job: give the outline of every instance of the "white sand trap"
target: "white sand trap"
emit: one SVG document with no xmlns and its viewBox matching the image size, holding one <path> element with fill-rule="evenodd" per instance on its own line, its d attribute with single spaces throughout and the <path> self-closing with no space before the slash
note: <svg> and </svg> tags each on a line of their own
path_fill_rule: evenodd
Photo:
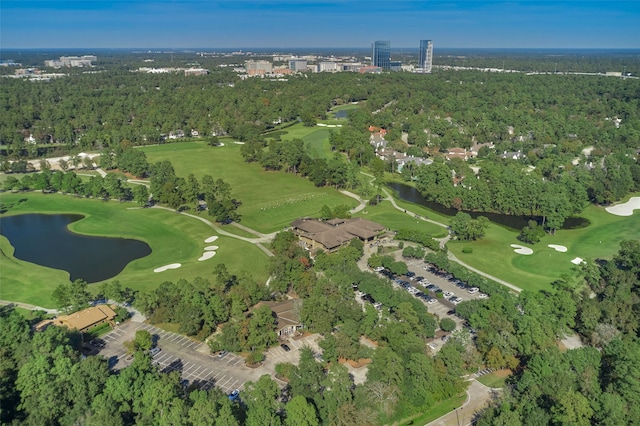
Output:
<svg viewBox="0 0 640 426">
<path fill-rule="evenodd" d="M 212 236 L 210 237 L 206 239 L 205 238 L 205 243 L 211 243 L 217 240 L 218 238 L 218 236 Z"/>
<path fill-rule="evenodd" d="M 516 244 L 511 244 L 510 246 L 514 248 L 515 248 L 514 252 L 524 255 L 529 255 L 533 254 L 533 250 L 530 248 Z"/>
<path fill-rule="evenodd" d="M 318 123 L 315 125 L 322 127 L 327 127 L 327 124 L 323 123 Z"/>
<path fill-rule="evenodd" d="M 217 250 L 220 247 L 216 246 L 208 246 L 204 248 L 204 250 L 209 251 Z"/>
<path fill-rule="evenodd" d="M 578 265 L 584 262 L 582 258 L 578 257 L 577 257 L 572 260 L 571 259 L 571 263 L 576 264 L 574 265 Z"/>
<path fill-rule="evenodd" d="M 557 251 L 560 252 L 567 252 L 567 247 L 563 246 L 564 245 L 549 244 L 548 247 L 552 248 Z"/>
<path fill-rule="evenodd" d="M 203 254 L 198 260 L 199 261 L 203 261 L 211 258 L 215 256 L 217 252 L 213 251 L 208 251 L 204 253 Z"/>
<path fill-rule="evenodd" d="M 171 269 L 176 269 L 182 266 L 181 265 L 180 263 L 174 263 L 165 266 L 154 269 L 154 272 L 162 272 Z"/>
<path fill-rule="evenodd" d="M 240 145 L 244 145 L 246 143 L 244 142 L 238 141 L 234 141 L 234 144 Z"/>
<path fill-rule="evenodd" d="M 616 205 L 606 208 L 605 210 L 610 213 L 619 216 L 633 216 L 633 211 L 637 209 L 640 210 L 640 197 L 632 197 L 625 203 Z"/>
</svg>

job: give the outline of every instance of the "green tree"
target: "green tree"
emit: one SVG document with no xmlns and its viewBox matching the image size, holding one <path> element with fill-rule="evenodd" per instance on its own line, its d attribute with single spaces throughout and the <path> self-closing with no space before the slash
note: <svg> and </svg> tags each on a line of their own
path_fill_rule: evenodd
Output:
<svg viewBox="0 0 640 426">
<path fill-rule="evenodd" d="M 311 404 L 307 402 L 306 398 L 300 395 L 296 395 L 285 405 L 286 416 L 285 421 L 285 425 L 290 426 L 316 426 L 320 424 L 317 417 L 315 407 Z"/>
</svg>

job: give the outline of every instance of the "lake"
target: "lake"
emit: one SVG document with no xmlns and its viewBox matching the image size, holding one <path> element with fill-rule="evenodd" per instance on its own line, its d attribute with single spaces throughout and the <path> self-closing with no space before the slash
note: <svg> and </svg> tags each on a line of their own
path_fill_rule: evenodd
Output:
<svg viewBox="0 0 640 426">
<path fill-rule="evenodd" d="M 395 195 L 402 200 L 421 205 L 439 213 L 454 217 L 459 211 L 455 209 L 446 207 L 440 204 L 425 199 L 415 187 L 398 182 L 391 182 L 386 185 L 394 191 Z M 480 216 L 484 216 L 492 222 L 511 228 L 515 230 L 520 230 L 528 225 L 528 220 L 534 220 L 540 224 L 543 218 L 534 216 L 517 216 L 488 212 L 481 212 L 465 211 L 474 218 Z M 587 219 L 578 217 L 570 217 L 565 220 L 562 229 L 574 229 L 588 226 L 590 222 Z"/>
<path fill-rule="evenodd" d="M 131 261 L 151 254 L 151 249 L 146 243 L 133 239 L 98 237 L 75 234 L 68 230 L 68 225 L 83 218 L 81 215 L 59 214 L 48 215 L 44 214 L 26 214 L 0 218 L 0 234 L 6 237 L 15 249 L 14 256 L 18 259 L 44 266 L 69 272 L 71 280 L 81 279 L 89 283 L 101 281 L 117 276 Z"/>
</svg>

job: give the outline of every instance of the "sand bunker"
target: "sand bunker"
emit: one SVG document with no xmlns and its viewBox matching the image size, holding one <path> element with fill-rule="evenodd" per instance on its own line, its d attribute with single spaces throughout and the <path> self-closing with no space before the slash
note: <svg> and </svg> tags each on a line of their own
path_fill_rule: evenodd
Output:
<svg viewBox="0 0 640 426">
<path fill-rule="evenodd" d="M 217 240 L 218 238 L 218 236 L 212 236 L 210 237 L 206 239 L 205 238 L 205 243 L 211 243 Z"/>
<path fill-rule="evenodd" d="M 176 269 L 182 266 L 181 265 L 180 263 L 174 263 L 165 266 L 154 269 L 154 272 L 162 272 L 171 269 Z"/>
<path fill-rule="evenodd" d="M 198 260 L 199 261 L 203 261 L 211 258 L 215 256 L 217 252 L 213 251 L 208 251 L 204 253 L 203 254 Z"/>
<path fill-rule="evenodd" d="M 217 250 L 220 247 L 216 246 L 208 246 L 204 248 L 204 250 L 209 251 Z"/>
<path fill-rule="evenodd" d="M 584 262 L 582 258 L 578 257 L 577 257 L 572 260 L 571 259 L 571 263 L 576 264 L 574 265 L 578 265 Z"/>
<path fill-rule="evenodd" d="M 513 248 L 515 248 L 514 252 L 524 255 L 529 255 L 533 254 L 533 250 L 530 248 L 516 244 L 511 244 L 510 246 Z"/>
<path fill-rule="evenodd" d="M 639 209 L 640 211 L 640 197 L 632 197 L 625 203 L 616 205 L 606 208 L 605 210 L 610 213 L 619 216 L 632 216 L 634 210 Z"/>
<path fill-rule="evenodd" d="M 244 142 L 238 141 L 234 141 L 234 144 L 240 145 L 244 145 L 246 143 Z"/>
<path fill-rule="evenodd" d="M 563 246 L 564 245 L 549 244 L 548 247 L 552 248 L 559 252 L 567 252 L 567 247 Z"/>
</svg>

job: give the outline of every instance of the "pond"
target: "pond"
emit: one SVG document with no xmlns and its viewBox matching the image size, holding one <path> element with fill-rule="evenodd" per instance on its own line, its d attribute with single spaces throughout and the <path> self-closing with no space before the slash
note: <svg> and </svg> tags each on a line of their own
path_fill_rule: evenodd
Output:
<svg viewBox="0 0 640 426">
<path fill-rule="evenodd" d="M 348 110 L 338 110 L 340 111 L 336 111 L 335 116 L 336 119 L 342 119 L 347 118 L 348 114 Z"/>
<path fill-rule="evenodd" d="M 59 214 L 54 215 L 38 214 L 26 214 L 0 218 L 0 233 L 7 238 L 15 250 L 14 257 L 28 262 L 69 272 L 71 280 L 81 279 L 89 283 L 93 283 L 111 278 L 119 274 L 131 261 L 151 254 L 151 248 L 145 243 L 134 239 L 95 237 L 76 234 L 68 231 L 68 225 L 83 218 L 81 215 Z"/>
<path fill-rule="evenodd" d="M 402 200 L 421 205 L 439 213 L 454 217 L 458 210 L 446 207 L 440 204 L 425 199 L 415 187 L 398 182 L 391 182 L 386 185 L 394 191 L 395 195 Z M 480 212 L 466 211 L 474 218 L 481 216 L 486 216 L 491 222 L 505 226 L 516 230 L 520 230 L 528 225 L 528 220 L 534 220 L 539 223 L 542 223 L 542 218 L 535 216 L 517 216 L 487 212 Z M 587 219 L 578 217 L 570 217 L 565 220 L 562 229 L 574 229 L 588 226 L 590 222 Z"/>
</svg>

